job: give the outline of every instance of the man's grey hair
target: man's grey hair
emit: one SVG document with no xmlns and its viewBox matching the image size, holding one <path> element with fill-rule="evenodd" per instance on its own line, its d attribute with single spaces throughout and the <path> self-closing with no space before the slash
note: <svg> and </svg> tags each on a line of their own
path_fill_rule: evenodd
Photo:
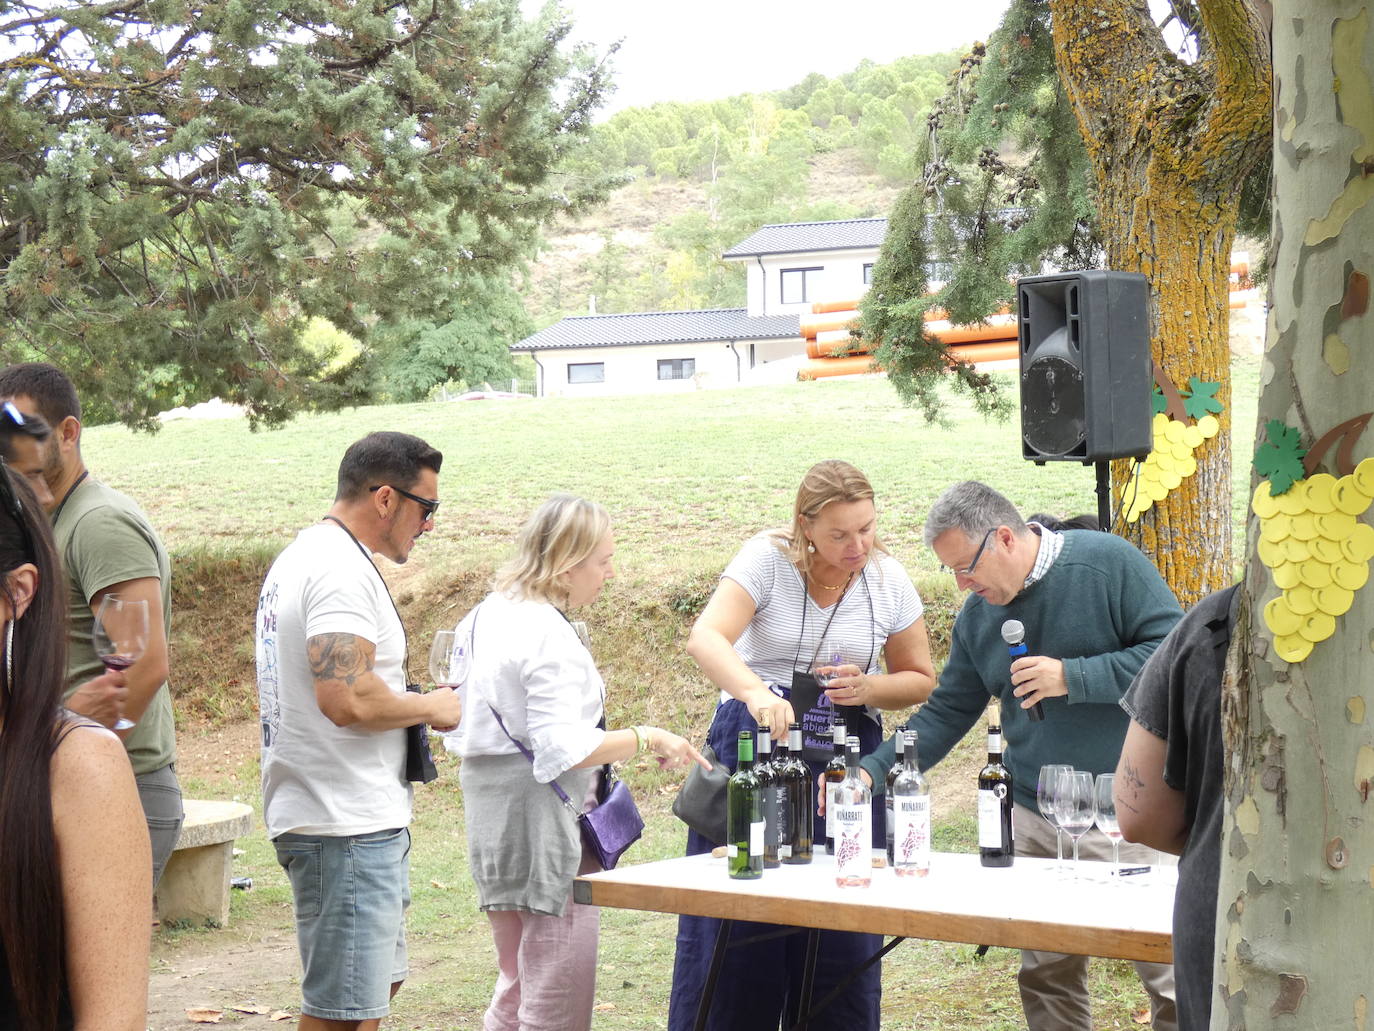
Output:
<svg viewBox="0 0 1374 1031">
<path fill-rule="evenodd" d="M 1015 506 L 1004 496 L 987 485 L 977 481 L 964 481 L 947 488 L 930 507 L 922 535 L 927 546 L 932 546 L 936 539 L 951 529 L 960 530 L 971 539 L 981 538 L 990 530 L 1005 524 L 1019 537 L 1029 531 Z"/>
</svg>

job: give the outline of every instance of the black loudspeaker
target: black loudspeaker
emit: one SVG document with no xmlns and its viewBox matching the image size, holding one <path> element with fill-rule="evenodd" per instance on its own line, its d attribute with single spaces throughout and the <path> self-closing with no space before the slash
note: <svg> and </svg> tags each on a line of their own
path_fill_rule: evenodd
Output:
<svg viewBox="0 0 1374 1031">
<path fill-rule="evenodd" d="M 1041 464 L 1047 461 L 1079 461 L 1085 464 L 1116 458 L 1145 457 L 1152 449 L 1152 380 L 1147 283 L 1143 274 L 1094 270 L 1020 278 L 1017 283 L 1022 439 L 1023 457 Z"/>
</svg>

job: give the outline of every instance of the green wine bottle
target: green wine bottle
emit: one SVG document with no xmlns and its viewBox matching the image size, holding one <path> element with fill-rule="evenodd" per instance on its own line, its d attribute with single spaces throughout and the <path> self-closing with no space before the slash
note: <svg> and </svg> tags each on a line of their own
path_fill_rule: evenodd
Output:
<svg viewBox="0 0 1374 1031">
<path fill-rule="evenodd" d="M 754 741 L 751 731 L 743 730 L 738 734 L 738 766 L 727 787 L 727 855 L 729 877 L 736 879 L 753 879 L 762 877 L 765 828 L 761 805 L 761 793 L 759 779 L 754 770 Z"/>
</svg>

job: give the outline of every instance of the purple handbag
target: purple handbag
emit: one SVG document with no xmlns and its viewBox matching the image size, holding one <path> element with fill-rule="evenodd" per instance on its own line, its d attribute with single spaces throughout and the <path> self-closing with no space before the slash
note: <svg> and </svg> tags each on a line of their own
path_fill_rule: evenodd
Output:
<svg viewBox="0 0 1374 1031">
<path fill-rule="evenodd" d="M 601 768 L 597 793 L 597 804 L 581 812 L 556 780 L 549 783 L 564 805 L 577 819 L 584 841 L 596 854 L 603 869 L 610 870 L 615 867 L 621 855 L 642 836 L 644 823 L 629 789 L 614 773 L 609 763 Z M 510 734 L 498 712 L 487 703 L 502 730 L 532 765 L 535 759 L 527 746 Z"/>
</svg>

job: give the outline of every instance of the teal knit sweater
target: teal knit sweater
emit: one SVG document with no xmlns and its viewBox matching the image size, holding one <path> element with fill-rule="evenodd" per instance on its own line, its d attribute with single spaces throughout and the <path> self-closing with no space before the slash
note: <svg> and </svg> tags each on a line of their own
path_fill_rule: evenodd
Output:
<svg viewBox="0 0 1374 1031">
<path fill-rule="evenodd" d="M 999 699 L 1006 750 L 1004 761 L 1012 775 L 1014 801 L 1035 810 L 1037 773 L 1043 764 L 1062 763 L 1096 774 L 1115 770 L 1129 720 L 1118 703 L 1144 662 L 1183 615 L 1177 601 L 1153 565 L 1130 542 L 1099 531 L 1066 531 L 1062 550 L 1046 575 L 1001 607 L 970 594 L 954 624 L 949 658 L 928 701 L 905 725 L 918 732 L 919 761 L 923 770 L 939 762 L 976 723 L 992 697 Z M 1011 690 L 1008 649 L 1001 637 L 1001 625 L 1010 618 L 1024 623 L 1028 653 L 1062 659 L 1069 695 L 1044 700 L 1044 721 L 1033 722 Z M 892 738 L 862 761 L 880 792 L 896 755 Z"/>
</svg>

